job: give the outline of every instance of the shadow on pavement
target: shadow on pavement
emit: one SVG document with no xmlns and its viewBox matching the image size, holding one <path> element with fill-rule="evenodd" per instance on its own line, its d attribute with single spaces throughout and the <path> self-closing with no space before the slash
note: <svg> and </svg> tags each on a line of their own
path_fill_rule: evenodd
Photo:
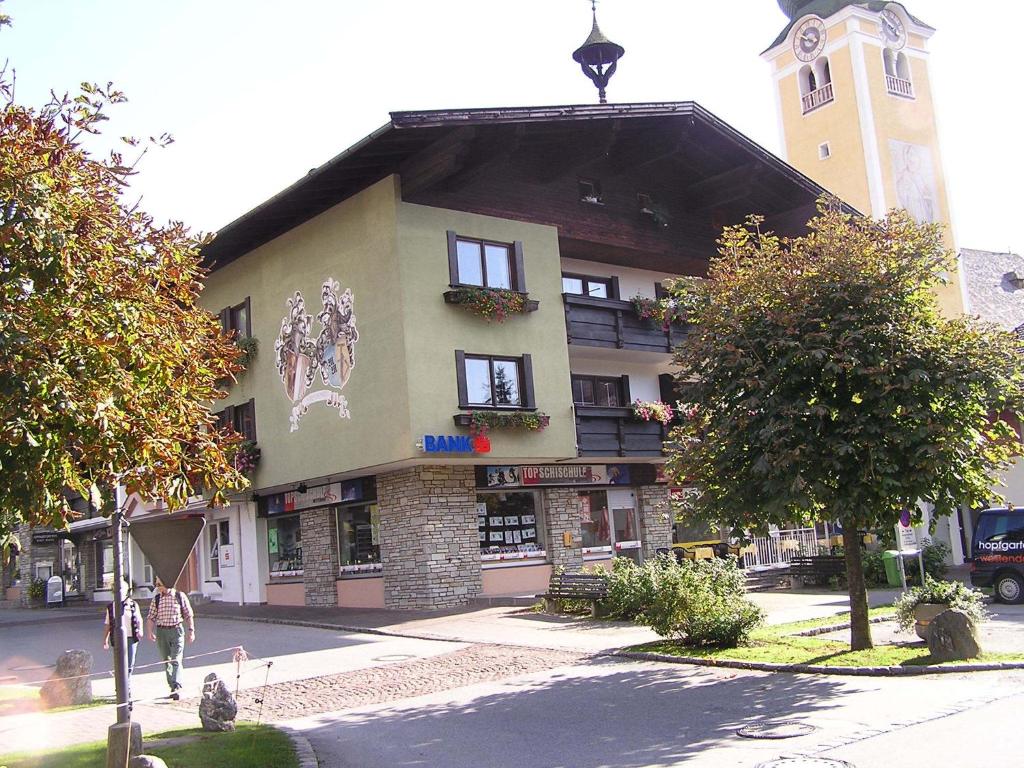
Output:
<svg viewBox="0 0 1024 768">
<path fill-rule="evenodd" d="M 543 682 L 519 681 L 520 689 L 482 695 L 442 704 L 413 703 L 363 709 L 325 718 L 305 732 L 324 765 L 362 767 L 443 766 L 447 768 L 521 768 L 527 766 L 598 768 L 611 765 L 622 768 L 678 765 L 700 753 L 739 739 L 735 730 L 754 721 L 765 723 L 796 720 L 813 722 L 814 715 L 829 711 L 844 687 L 839 681 L 790 675 L 767 676 L 645 665 L 623 670 L 617 663 L 604 660 L 565 669 Z"/>
</svg>

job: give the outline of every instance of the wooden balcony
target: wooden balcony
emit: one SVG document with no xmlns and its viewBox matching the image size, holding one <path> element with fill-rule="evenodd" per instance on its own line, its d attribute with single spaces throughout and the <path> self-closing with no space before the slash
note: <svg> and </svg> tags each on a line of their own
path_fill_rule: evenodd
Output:
<svg viewBox="0 0 1024 768">
<path fill-rule="evenodd" d="M 630 407 L 611 408 L 607 407 L 575 406 L 575 413 L 578 456 L 663 457 L 663 444 L 668 436 L 669 427 L 655 421 L 640 421 L 635 418 Z"/>
<path fill-rule="evenodd" d="M 671 353 L 674 347 L 685 339 L 687 326 L 672 325 L 667 331 L 656 321 L 639 319 L 631 302 L 621 300 L 592 298 L 570 294 L 563 294 L 568 343 L 574 345 Z"/>
</svg>

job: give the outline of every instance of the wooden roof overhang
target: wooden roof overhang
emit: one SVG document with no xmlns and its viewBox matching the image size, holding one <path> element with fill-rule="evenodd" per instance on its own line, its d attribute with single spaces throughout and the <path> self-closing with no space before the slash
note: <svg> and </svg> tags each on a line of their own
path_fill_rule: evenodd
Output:
<svg viewBox="0 0 1024 768">
<path fill-rule="evenodd" d="M 739 223 L 750 213 L 765 215 L 767 227 L 786 235 L 801 234 L 823 188 L 694 102 L 393 112 L 389 123 L 221 230 L 202 255 L 213 270 L 295 227 L 388 175 L 399 173 L 404 201 L 557 226 L 562 255 L 681 273 L 702 273 L 723 225 Z M 580 204 L 575 191 L 580 177 L 600 178 L 610 199 L 604 209 Z M 637 217 L 636 192 L 649 193 L 668 214 L 668 226 L 660 229 Z"/>
</svg>

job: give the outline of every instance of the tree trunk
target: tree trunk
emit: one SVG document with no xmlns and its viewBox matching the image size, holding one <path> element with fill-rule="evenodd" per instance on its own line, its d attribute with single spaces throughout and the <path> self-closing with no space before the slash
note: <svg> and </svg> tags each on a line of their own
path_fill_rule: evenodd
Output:
<svg viewBox="0 0 1024 768">
<path fill-rule="evenodd" d="M 867 593 L 862 564 L 861 541 L 854 519 L 840 519 L 843 526 L 843 541 L 851 614 L 851 651 L 873 648 L 869 622 Z"/>
</svg>

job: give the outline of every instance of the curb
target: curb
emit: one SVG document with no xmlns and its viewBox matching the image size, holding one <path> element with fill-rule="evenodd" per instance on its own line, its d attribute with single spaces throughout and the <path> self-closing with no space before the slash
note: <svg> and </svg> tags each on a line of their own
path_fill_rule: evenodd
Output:
<svg viewBox="0 0 1024 768">
<path fill-rule="evenodd" d="M 904 667 L 900 666 L 855 667 L 802 664 L 784 664 L 765 662 L 749 662 L 725 659 L 714 659 L 653 653 L 621 651 L 616 651 L 606 654 L 610 656 L 640 660 L 694 665 L 701 666 L 784 673 L 887 677 L 1011 670 L 1024 669 L 1024 662 L 1001 662 L 970 664 L 952 664 Z"/>
<path fill-rule="evenodd" d="M 299 731 L 289 726 L 277 724 L 269 723 L 268 724 L 287 735 L 291 741 L 295 750 L 298 760 L 299 768 L 319 768 L 319 761 L 308 739 Z"/>
<path fill-rule="evenodd" d="M 799 632 L 793 633 L 793 636 L 802 637 L 812 637 L 833 632 L 845 630 L 851 627 L 850 622 L 817 627 Z M 876 624 L 894 620 L 896 615 L 892 615 L 876 616 L 868 620 L 868 624 Z"/>
</svg>

